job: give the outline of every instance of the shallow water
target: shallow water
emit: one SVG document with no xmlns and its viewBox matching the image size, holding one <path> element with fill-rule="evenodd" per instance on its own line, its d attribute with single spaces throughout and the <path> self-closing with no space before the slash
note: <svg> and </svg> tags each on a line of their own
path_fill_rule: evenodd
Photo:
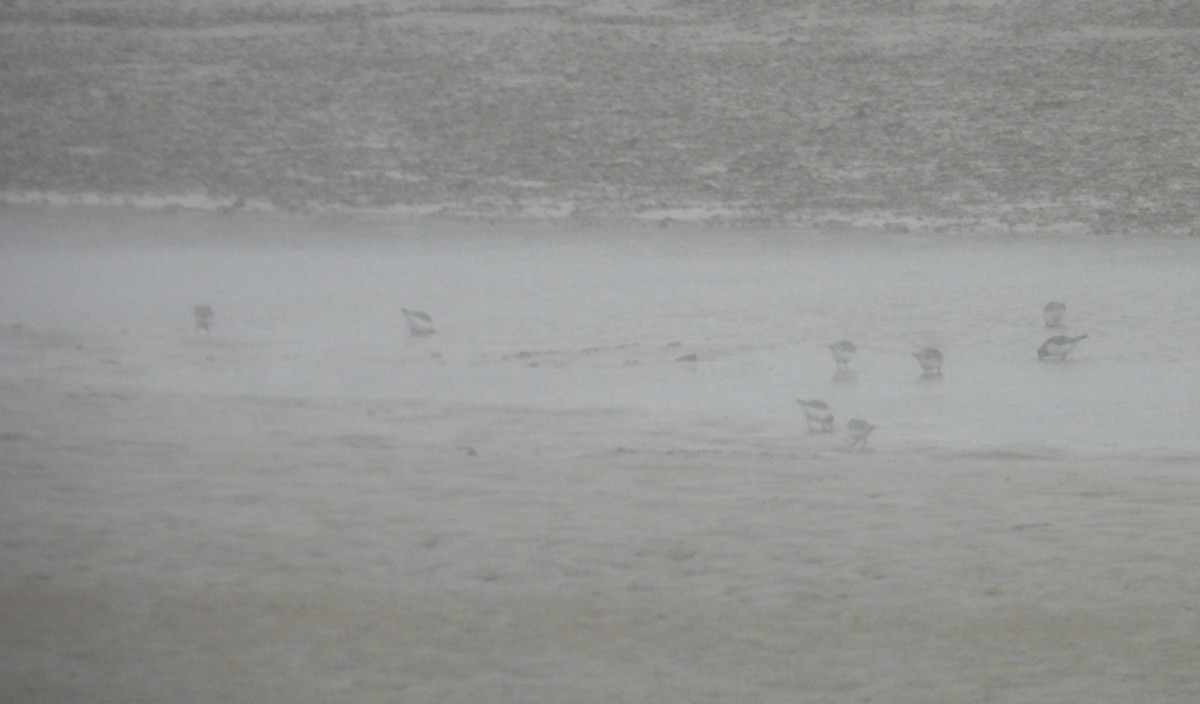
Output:
<svg viewBox="0 0 1200 704">
<path fill-rule="evenodd" d="M 729 431 L 812 444 L 794 398 L 824 398 L 834 409 L 840 432 L 849 417 L 862 416 L 880 426 L 870 444 L 881 451 L 938 448 L 977 450 L 1198 453 L 1200 314 L 1200 242 L 1143 238 L 920 237 L 763 231 L 575 231 L 544 226 L 490 230 L 472 227 L 403 225 L 381 235 L 379 224 L 209 217 L 222 237 L 205 240 L 205 218 L 180 219 L 179 232 L 155 242 L 152 230 L 171 230 L 174 220 L 164 215 L 126 222 L 135 236 L 127 241 L 93 220 L 55 221 L 55 236 L 40 238 L 25 219 L 6 220 L 0 265 L 0 323 L 70 333 L 120 335 L 126 366 L 143 365 L 137 382 L 155 390 L 477 403 L 544 408 L 613 408 L 651 416 L 684 429 L 698 422 L 729 421 Z M 1049 334 L 1089 334 L 1066 362 L 1039 362 L 1034 351 Z M 400 306 L 428 310 L 440 327 L 429 339 L 408 337 Z M 947 358 L 941 378 L 923 378 L 911 353 L 926 345 L 941 348 Z M 198 301 L 213 305 L 218 315 L 212 337 L 192 335 L 189 310 Z M 827 345 L 845 337 L 861 348 L 847 375 L 837 375 Z M 1050 299 L 1067 302 L 1066 329 L 1046 330 L 1040 310 Z M 89 228 L 106 229 L 100 245 Z"/>
</svg>

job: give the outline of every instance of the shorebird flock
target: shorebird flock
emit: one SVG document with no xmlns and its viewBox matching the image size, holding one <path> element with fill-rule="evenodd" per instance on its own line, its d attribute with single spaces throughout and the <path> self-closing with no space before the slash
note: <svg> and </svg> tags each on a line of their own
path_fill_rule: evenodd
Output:
<svg viewBox="0 0 1200 704">
<path fill-rule="evenodd" d="M 827 434 L 834 432 L 834 416 L 830 407 L 826 402 L 818 399 L 796 399 L 804 413 L 809 432 Z M 1039 361 L 1053 360 L 1064 361 L 1079 342 L 1087 338 L 1087 334 L 1077 336 L 1055 335 L 1049 338 L 1036 350 Z M 922 378 L 941 377 L 944 355 L 938 348 L 926 347 L 913 354 L 922 372 Z M 829 346 L 838 375 L 849 374 L 849 363 L 853 360 L 859 348 L 850 340 L 841 340 Z M 847 422 L 846 427 L 852 449 L 863 449 L 876 426 L 860 418 L 853 418 Z M 1066 310 L 1065 303 L 1055 301 L 1046 304 L 1043 309 L 1046 328 L 1062 328 Z"/>
<path fill-rule="evenodd" d="M 797 403 L 802 407 L 809 433 L 830 434 L 834 432 L 834 415 L 829 405 L 821 399 L 797 399 Z M 1078 343 L 1089 336 L 1085 334 L 1077 336 L 1057 335 L 1049 337 L 1036 351 L 1038 360 L 1065 360 Z M 921 378 L 936 378 L 942 376 L 943 353 L 935 347 L 926 347 L 913 353 L 922 371 Z M 401 308 L 411 335 L 417 338 L 432 335 L 436 330 L 432 317 L 426 312 Z M 828 346 L 835 363 L 837 375 L 849 374 L 849 365 L 858 351 L 857 345 L 849 340 L 840 340 Z M 864 449 L 871 434 L 878 427 L 861 418 L 851 418 L 846 425 L 851 449 Z M 1055 301 L 1045 304 L 1043 311 L 1046 328 L 1062 328 L 1066 310 L 1065 303 Z M 198 304 L 192 310 L 196 332 L 210 333 L 215 312 L 209 305 Z"/>
<path fill-rule="evenodd" d="M 406 320 L 410 333 L 414 336 L 426 336 L 435 333 L 435 328 L 432 317 L 425 312 L 401 308 Z M 215 315 L 214 310 L 207 304 L 198 304 L 192 308 L 194 323 L 194 332 L 210 333 Z"/>
</svg>

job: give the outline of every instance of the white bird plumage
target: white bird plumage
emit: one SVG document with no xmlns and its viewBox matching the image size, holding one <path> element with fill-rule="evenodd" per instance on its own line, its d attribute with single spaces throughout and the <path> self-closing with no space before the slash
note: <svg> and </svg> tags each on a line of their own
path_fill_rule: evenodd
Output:
<svg viewBox="0 0 1200 704">
<path fill-rule="evenodd" d="M 214 315 L 213 309 L 209 306 L 201 303 L 193 308 L 193 313 L 195 321 L 195 331 L 211 332 L 211 326 Z"/>
<path fill-rule="evenodd" d="M 1060 360 L 1065 360 L 1066 356 L 1073 350 L 1078 342 L 1089 336 L 1085 334 L 1076 337 L 1064 336 L 1060 335 L 1049 338 L 1038 348 L 1037 352 L 1039 360 L 1043 360 L 1050 357 L 1058 358 Z"/>
<path fill-rule="evenodd" d="M 878 427 L 860 418 L 854 418 L 847 422 L 847 430 L 851 437 L 851 447 L 865 448 L 869 437 L 873 430 Z"/>
<path fill-rule="evenodd" d="M 846 371 L 848 368 L 848 364 L 854 357 L 857 351 L 857 347 L 853 342 L 846 340 L 841 340 L 829 346 L 832 355 L 837 365 L 838 371 Z"/>
<path fill-rule="evenodd" d="M 1066 307 L 1064 303 L 1055 301 L 1045 304 L 1043 311 L 1045 323 L 1047 328 L 1063 327 L 1062 321 L 1066 311 Z"/>
<path fill-rule="evenodd" d="M 940 374 L 944 357 L 941 351 L 935 348 L 927 347 L 913 354 L 914 355 L 925 374 Z"/>
<path fill-rule="evenodd" d="M 798 404 L 803 408 L 809 431 L 814 432 L 831 433 L 833 429 L 834 418 L 828 405 L 820 400 L 813 400 L 797 399 Z"/>
<path fill-rule="evenodd" d="M 425 312 L 401 308 L 404 314 L 411 334 L 416 335 L 427 335 L 432 334 L 435 330 L 432 318 Z"/>
</svg>

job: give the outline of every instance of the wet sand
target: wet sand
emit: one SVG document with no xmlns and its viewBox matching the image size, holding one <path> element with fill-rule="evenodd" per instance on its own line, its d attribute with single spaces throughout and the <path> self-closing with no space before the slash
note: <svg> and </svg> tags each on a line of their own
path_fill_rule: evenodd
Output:
<svg viewBox="0 0 1200 704">
<path fill-rule="evenodd" d="M 272 393 L 246 379 L 276 374 L 296 390 L 305 386 L 287 377 L 317 336 L 237 325 L 220 305 L 212 335 L 192 333 L 187 317 L 146 326 L 155 306 L 120 324 L 70 321 L 71 306 L 86 313 L 83 298 L 59 303 L 57 323 L 29 317 L 0 321 L 0 700 L 16 702 L 540 702 L 589 701 L 1188 702 L 1200 700 L 1200 630 L 1196 459 L 1188 452 L 1086 452 L 1081 449 L 905 445 L 892 419 L 861 453 L 848 450 L 846 435 L 809 436 L 797 408 L 743 415 L 716 404 L 712 409 L 596 403 L 595 397 L 534 404 L 516 381 L 606 379 L 680 367 L 674 357 L 697 349 L 660 343 L 583 348 L 585 332 L 565 346 L 575 355 L 520 353 L 506 344 L 471 355 L 405 341 L 400 318 L 378 337 L 339 342 L 320 364 L 402 374 L 459 370 L 476 385 L 507 364 L 523 371 L 479 392 L 478 403 L 425 393 L 418 383 L 405 398 L 366 393 Z M 735 348 L 718 339 L 700 350 L 699 370 Z M 569 267 L 575 249 L 547 249 L 545 262 Z M 171 277 L 144 285 L 169 298 Z M 108 250 L 109 264 L 140 250 Z"/>
<path fill-rule="evenodd" d="M 1199 696 L 1194 513 L 1200 489 L 1181 465 L 949 455 L 919 457 L 804 447 L 802 442 L 748 445 L 736 441 L 736 423 L 690 432 L 727 439 L 725 448 L 693 450 L 669 428 L 639 418 L 598 412 L 548 413 L 530 409 L 63 391 L 29 378 L 4 381 L 2 599 L 0 645 L 5 701 L 360 702 L 701 701 L 940 701 L 1187 702 Z"/>
</svg>

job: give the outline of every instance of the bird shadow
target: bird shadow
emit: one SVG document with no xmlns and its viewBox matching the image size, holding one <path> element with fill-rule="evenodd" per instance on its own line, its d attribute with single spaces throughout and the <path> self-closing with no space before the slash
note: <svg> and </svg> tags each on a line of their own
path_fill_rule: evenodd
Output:
<svg viewBox="0 0 1200 704">
<path fill-rule="evenodd" d="M 922 372 L 916 379 L 915 384 L 928 387 L 941 385 L 944 379 L 942 372 L 938 371 Z"/>
<path fill-rule="evenodd" d="M 856 385 L 858 380 L 857 373 L 849 370 L 837 370 L 831 378 L 831 382 L 838 385 L 851 386 Z"/>
</svg>

